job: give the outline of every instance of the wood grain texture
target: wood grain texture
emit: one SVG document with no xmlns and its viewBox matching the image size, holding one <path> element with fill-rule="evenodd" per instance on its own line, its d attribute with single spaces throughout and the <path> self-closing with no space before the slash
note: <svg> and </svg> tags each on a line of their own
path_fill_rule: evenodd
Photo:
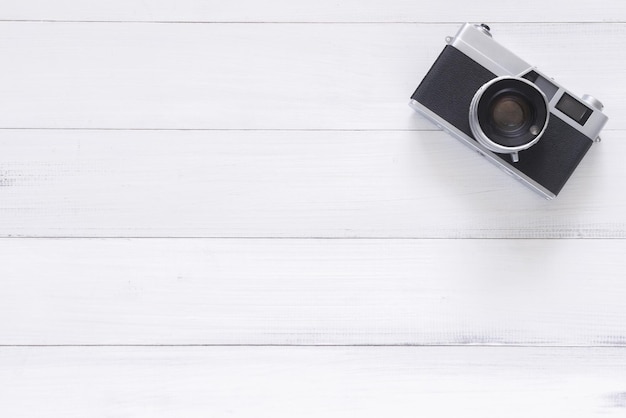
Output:
<svg viewBox="0 0 626 418">
<path fill-rule="evenodd" d="M 366 417 L 465 416 L 525 418 L 531 416 L 587 418 L 591 416 L 624 417 L 626 405 L 626 349 L 500 348 L 477 347 L 455 348 L 364 348 L 251 347 L 177 348 L 169 347 L 47 348 L 0 348 L 0 400 L 4 414 L 13 417 L 146 417 L 184 416 L 189 417 L 288 417 L 351 416 Z"/>
<path fill-rule="evenodd" d="M 626 20 L 626 8 L 623 2 L 616 0 L 605 0 L 592 3 L 561 0 L 547 2 L 539 0 L 528 0 L 523 3 L 508 1 L 484 0 L 469 2 L 451 1 L 443 5 L 434 5 L 428 2 L 405 0 L 344 0 L 340 1 L 322 0 L 312 2 L 281 0 L 268 0 L 261 2 L 250 0 L 221 1 L 217 0 L 152 0 L 148 2 L 140 0 L 112 0 L 105 2 L 93 0 L 20 0 L 3 5 L 0 15 L 0 19 L 109 21 L 129 21 L 252 22 L 456 22 L 466 21 L 543 22 L 547 21 L 566 22 L 586 22 L 591 21 L 610 22 Z"/>
<path fill-rule="evenodd" d="M 286 131 L 76 131 L 2 130 L 0 136 L 0 236 L 144 237 L 367 237 L 460 238 L 624 238 L 626 234 L 626 196 L 618 191 L 626 181 L 626 173 L 622 159 L 626 152 L 625 131 L 607 131 L 601 144 L 595 144 L 559 197 L 547 202 L 441 131 L 372 132 Z"/>
<path fill-rule="evenodd" d="M 3 75 L 0 79 L 0 128 L 102 128 L 243 129 L 433 129 L 431 124 L 413 114 L 407 107 L 408 99 L 443 47 L 444 37 L 457 32 L 458 24 L 351 24 L 308 25 L 304 24 L 194 24 L 70 23 L 0 22 L 0 53 L 3 58 Z M 626 69 L 624 61 L 615 57 L 626 34 L 626 24 L 494 24 L 494 36 L 505 45 L 578 94 L 590 93 L 603 101 L 610 119 L 607 129 L 626 129 L 626 119 L 619 117 L 626 109 L 622 91 L 611 80 L 620 80 Z"/>
<path fill-rule="evenodd" d="M 117 344 L 378 344 L 461 345 L 467 344 L 626 345 L 626 288 L 624 284 L 626 243 L 622 240 L 273 240 L 162 239 L 106 240 L 0 239 L 2 290 L 0 298 L 0 345 Z"/>
</svg>

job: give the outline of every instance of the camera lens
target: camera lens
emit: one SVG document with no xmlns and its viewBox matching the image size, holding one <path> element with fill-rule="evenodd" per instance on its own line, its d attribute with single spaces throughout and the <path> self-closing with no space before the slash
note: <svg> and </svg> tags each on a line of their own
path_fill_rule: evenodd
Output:
<svg viewBox="0 0 626 418">
<path fill-rule="evenodd" d="M 536 143 L 543 134 L 547 125 L 549 116 L 548 103 L 544 94 L 533 84 L 529 80 L 513 77 L 499 77 L 482 86 L 476 93 L 471 103 L 469 116 L 470 126 L 475 139 L 489 150 L 500 153 L 510 153 L 514 155 L 514 161 L 517 161 L 517 152 L 528 148 Z"/>
</svg>

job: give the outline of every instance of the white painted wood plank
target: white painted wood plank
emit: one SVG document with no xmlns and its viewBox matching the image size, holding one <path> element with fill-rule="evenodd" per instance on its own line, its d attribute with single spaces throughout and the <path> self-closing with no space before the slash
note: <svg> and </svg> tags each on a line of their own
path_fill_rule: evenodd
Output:
<svg viewBox="0 0 626 418">
<path fill-rule="evenodd" d="M 268 0 L 261 2 L 252 0 L 210 1 L 190 0 L 110 0 L 105 2 L 94 0 L 20 0 L 4 4 L 0 13 L 0 19 L 60 20 L 133 21 L 150 21 L 269 22 L 437 22 L 480 21 L 531 22 L 542 21 L 624 21 L 626 17 L 626 6 L 618 0 L 587 2 L 559 0 L 547 2 L 539 0 L 529 0 L 522 3 L 491 0 L 464 1 L 452 0 L 439 4 L 409 0 L 344 0 L 340 1 L 324 0 L 309 2 L 282 0 Z"/>
<path fill-rule="evenodd" d="M 0 22 L 0 54 L 4 58 L 0 82 L 0 128 L 191 128 L 216 129 L 432 129 L 432 125 L 414 115 L 407 105 L 408 99 L 443 47 L 445 36 L 456 32 L 459 24 L 321 24 L 228 24 L 26 23 Z M 624 73 L 625 59 L 614 51 L 621 50 L 626 31 L 626 24 L 498 24 L 493 27 L 494 37 L 578 94 L 588 92 L 602 100 L 611 119 L 607 127 L 611 129 L 626 129 L 626 119 L 618 117 L 626 112 L 622 89 L 616 88 Z"/>
<path fill-rule="evenodd" d="M 0 301 L 0 345 L 105 344 L 446 344 L 626 345 L 626 259 L 626 240 L 331 240 L 155 239 L 113 240 L 5 239 L 0 240 L 2 289 Z"/>
<path fill-rule="evenodd" d="M 268 347 L 128 347 L 36 348 L 14 347 L 0 349 L 0 400 L 4 414 L 13 417 L 146 417 L 184 416 L 189 417 L 307 417 L 380 416 L 411 417 L 419 416 L 438 417 L 465 416 L 525 418 L 531 416 L 586 418 L 594 416 L 624 417 L 626 405 L 626 349 L 518 348 L 472 347 L 461 348 L 369 347 L 354 348 Z"/>
<path fill-rule="evenodd" d="M 607 131 L 602 143 L 594 145 L 558 198 L 548 202 L 521 185 L 443 132 L 349 132 L 307 131 L 288 132 L 213 131 L 70 131 L 2 130 L 0 140 L 0 236 L 203 237 L 310 237 L 563 238 L 626 238 L 626 194 L 618 192 L 626 180 L 626 170 L 622 160 L 626 152 L 626 131 Z"/>
</svg>

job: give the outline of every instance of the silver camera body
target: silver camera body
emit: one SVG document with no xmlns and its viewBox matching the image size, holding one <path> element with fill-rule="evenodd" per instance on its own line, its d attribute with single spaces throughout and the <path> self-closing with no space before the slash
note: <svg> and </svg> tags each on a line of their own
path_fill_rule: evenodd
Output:
<svg viewBox="0 0 626 418">
<path fill-rule="evenodd" d="M 436 125 L 476 151 L 507 173 L 548 199 L 556 197 L 593 143 L 599 141 L 599 134 L 609 118 L 603 114 L 601 102 L 589 95 L 578 97 L 495 41 L 488 26 L 465 23 L 455 36 L 446 38 L 447 45 L 411 97 L 409 105 Z"/>
</svg>

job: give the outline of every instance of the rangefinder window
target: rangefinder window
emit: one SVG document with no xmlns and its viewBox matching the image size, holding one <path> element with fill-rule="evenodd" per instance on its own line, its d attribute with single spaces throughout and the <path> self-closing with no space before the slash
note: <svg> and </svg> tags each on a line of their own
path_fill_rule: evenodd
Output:
<svg viewBox="0 0 626 418">
<path fill-rule="evenodd" d="M 551 82 L 534 71 L 531 71 L 522 77 L 532 82 L 540 88 L 546 96 L 548 100 L 552 99 L 558 90 L 558 87 Z"/>
<path fill-rule="evenodd" d="M 587 107 L 565 92 L 557 104 L 556 108 L 569 117 L 583 126 L 592 113 L 592 110 Z"/>
</svg>

